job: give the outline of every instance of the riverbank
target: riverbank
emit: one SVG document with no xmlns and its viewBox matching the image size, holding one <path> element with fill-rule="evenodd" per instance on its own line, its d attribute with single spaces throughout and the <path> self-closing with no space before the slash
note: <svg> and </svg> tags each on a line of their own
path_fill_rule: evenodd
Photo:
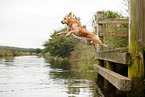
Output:
<svg viewBox="0 0 145 97">
<path fill-rule="evenodd" d="M 74 50 L 75 49 L 71 54 L 71 56 L 69 58 L 65 57 L 66 58 L 56 57 L 52 57 L 49 52 L 43 54 L 44 58 L 49 59 L 55 59 L 61 61 L 66 60 L 70 62 L 70 64 L 73 64 L 70 66 L 77 67 L 77 69 L 81 72 L 85 71 L 90 72 L 94 71 L 93 67 L 93 63 L 94 64 L 96 63 L 95 54 L 94 52 L 96 52 L 96 48 L 95 50 L 93 46 L 89 46 L 85 44 L 85 41 L 81 41 L 75 46 Z"/>
<path fill-rule="evenodd" d="M 35 53 L 21 52 L 15 51 L 5 50 L 1 50 L 0 48 L 0 58 L 10 57 L 21 56 L 35 55 L 37 55 Z"/>
<path fill-rule="evenodd" d="M 8 57 L 19 56 L 32 55 L 38 55 L 42 54 L 42 50 L 38 48 L 34 49 L 36 48 L 22 48 L 18 47 L 4 46 L 0 46 L 0 57 Z"/>
</svg>

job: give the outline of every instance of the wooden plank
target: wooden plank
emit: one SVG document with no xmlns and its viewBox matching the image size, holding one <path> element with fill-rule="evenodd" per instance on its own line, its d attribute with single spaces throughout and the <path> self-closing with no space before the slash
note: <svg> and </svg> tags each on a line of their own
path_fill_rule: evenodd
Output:
<svg viewBox="0 0 145 97">
<path fill-rule="evenodd" d="M 106 24 L 110 23 L 121 24 L 125 24 L 130 22 L 126 19 L 98 19 L 98 24 Z"/>
<path fill-rule="evenodd" d="M 109 53 L 115 53 L 119 52 L 120 53 L 124 52 L 128 52 L 128 48 L 124 47 L 125 48 L 120 48 L 107 50 L 98 52 L 99 53 L 104 53 L 102 52 L 106 53 L 104 52 Z"/>
<path fill-rule="evenodd" d="M 104 60 L 117 63 L 124 64 L 130 64 L 130 54 L 127 52 L 125 52 L 129 50 L 127 48 L 121 49 L 123 48 L 117 48 L 119 49 L 115 49 L 103 51 L 97 52 L 96 57 L 98 59 Z"/>
<path fill-rule="evenodd" d="M 131 89 L 132 82 L 131 79 L 128 78 L 114 72 L 103 67 L 96 64 L 94 64 L 94 70 L 100 74 L 101 75 L 112 84 L 118 89 L 121 91 L 130 91 Z"/>
<path fill-rule="evenodd" d="M 96 58 L 99 59 L 113 62 L 123 64 L 130 64 L 130 54 L 128 53 L 97 53 L 97 54 Z"/>
<path fill-rule="evenodd" d="M 110 37 L 111 36 L 125 36 L 123 37 L 128 36 L 128 32 L 110 32 L 102 31 L 104 32 L 99 32 L 98 36 Z"/>
</svg>

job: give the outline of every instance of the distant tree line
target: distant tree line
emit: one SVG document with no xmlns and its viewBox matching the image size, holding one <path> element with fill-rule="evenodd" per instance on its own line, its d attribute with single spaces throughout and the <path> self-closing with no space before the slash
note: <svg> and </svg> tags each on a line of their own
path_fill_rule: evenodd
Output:
<svg viewBox="0 0 145 97">
<path fill-rule="evenodd" d="M 27 52 L 36 53 L 36 50 L 38 49 L 30 48 L 22 48 L 16 47 L 4 46 L 0 46 L 1 49 L 10 50 L 14 51 L 12 50 L 16 51 L 21 52 Z"/>
<path fill-rule="evenodd" d="M 34 49 L 36 48 L 22 48 L 16 47 L 4 46 L 0 46 L 0 57 L 14 56 L 28 55 L 29 53 L 29 55 L 32 54 L 36 53 L 37 54 L 42 53 L 42 49 L 38 48 Z"/>
</svg>

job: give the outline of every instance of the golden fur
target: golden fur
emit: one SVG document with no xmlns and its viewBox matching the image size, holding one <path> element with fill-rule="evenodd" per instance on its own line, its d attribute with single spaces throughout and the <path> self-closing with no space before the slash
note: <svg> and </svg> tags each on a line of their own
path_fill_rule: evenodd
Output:
<svg viewBox="0 0 145 97">
<path fill-rule="evenodd" d="M 61 32 L 56 35 L 62 34 L 66 34 L 66 36 L 67 36 L 72 33 L 78 38 L 84 38 L 86 41 L 87 45 L 94 45 L 95 49 L 96 48 L 94 43 L 100 44 L 105 47 L 108 47 L 106 45 L 102 43 L 98 36 L 93 33 L 92 33 L 88 31 L 84 28 L 83 28 L 79 22 L 79 21 L 72 17 L 72 13 L 71 12 L 65 16 L 61 22 L 62 24 L 66 24 L 68 28 L 67 31 Z"/>
</svg>

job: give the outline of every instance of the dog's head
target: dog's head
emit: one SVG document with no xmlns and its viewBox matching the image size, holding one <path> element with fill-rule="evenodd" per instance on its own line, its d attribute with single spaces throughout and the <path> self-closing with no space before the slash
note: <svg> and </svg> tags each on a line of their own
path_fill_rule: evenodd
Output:
<svg viewBox="0 0 145 97">
<path fill-rule="evenodd" d="M 61 22 L 63 24 L 68 24 L 68 23 L 72 16 L 72 12 L 71 12 L 65 16 Z"/>
</svg>

